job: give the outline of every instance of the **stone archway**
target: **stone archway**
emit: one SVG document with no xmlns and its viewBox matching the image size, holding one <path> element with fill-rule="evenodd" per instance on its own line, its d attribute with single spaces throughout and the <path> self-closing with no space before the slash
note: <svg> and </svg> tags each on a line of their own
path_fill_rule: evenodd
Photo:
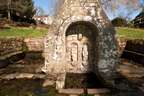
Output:
<svg viewBox="0 0 144 96">
<path fill-rule="evenodd" d="M 97 30 L 95 26 L 89 22 L 84 22 L 85 21 L 81 22 L 76 22 L 71 24 L 68 28 L 66 32 L 66 54 L 68 67 L 67 72 L 78 73 L 85 73 L 93 71 L 94 66 L 96 62 L 97 54 L 97 48 L 96 40 L 97 36 L 96 35 Z"/>
</svg>

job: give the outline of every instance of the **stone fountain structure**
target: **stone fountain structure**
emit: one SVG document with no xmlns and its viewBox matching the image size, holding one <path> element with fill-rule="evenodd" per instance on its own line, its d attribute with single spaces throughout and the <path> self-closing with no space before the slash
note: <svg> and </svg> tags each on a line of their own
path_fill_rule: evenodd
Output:
<svg viewBox="0 0 144 96">
<path fill-rule="evenodd" d="M 68 73 L 83 73 L 94 72 L 98 77 L 99 78 L 103 80 L 108 84 L 109 84 L 113 85 L 116 74 L 116 66 L 118 62 L 116 37 L 115 31 L 103 10 L 99 0 L 63 0 L 63 1 L 59 9 L 51 27 L 50 28 L 48 33 L 45 38 L 44 42 L 45 46 L 44 52 L 45 58 L 45 66 L 41 69 L 48 74 L 54 75 L 58 76 L 56 83 L 57 83 L 57 88 L 62 88 L 64 85 L 65 74 Z"/>
</svg>

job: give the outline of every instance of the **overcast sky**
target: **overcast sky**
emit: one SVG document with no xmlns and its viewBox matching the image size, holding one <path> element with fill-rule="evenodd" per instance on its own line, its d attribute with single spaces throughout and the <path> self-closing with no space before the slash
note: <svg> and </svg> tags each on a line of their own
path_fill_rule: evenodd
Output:
<svg viewBox="0 0 144 96">
<path fill-rule="evenodd" d="M 44 10 L 46 15 L 52 15 L 53 13 L 53 9 L 55 5 L 55 1 L 54 3 L 55 0 L 33 0 L 35 4 L 35 6 L 40 7 Z M 122 14 L 119 12 L 123 12 L 124 15 L 123 9 L 120 9 L 116 11 L 115 15 L 111 13 L 107 12 L 107 14 L 110 19 L 112 19 L 118 14 Z M 140 13 L 138 12 L 136 12 L 132 14 L 131 17 L 132 18 L 133 18 L 138 14 Z M 144 0 L 141 0 L 141 3 L 144 4 Z"/>
</svg>

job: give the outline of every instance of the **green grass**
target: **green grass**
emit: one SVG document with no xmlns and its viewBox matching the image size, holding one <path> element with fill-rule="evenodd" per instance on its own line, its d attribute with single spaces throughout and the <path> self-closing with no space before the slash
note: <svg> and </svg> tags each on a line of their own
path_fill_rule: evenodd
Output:
<svg viewBox="0 0 144 96">
<path fill-rule="evenodd" d="M 3 37 L 3 38 L 8 37 L 32 37 L 36 38 L 39 37 L 43 37 L 48 31 L 48 29 L 44 28 L 39 29 L 29 28 L 14 27 L 10 27 L 10 29 L 0 29 L 0 38 Z M 127 39 L 144 39 L 144 29 L 127 28 L 126 28 L 116 28 L 116 30 L 118 34 L 119 37 L 123 37 Z"/>
<path fill-rule="evenodd" d="M 0 29 L 0 37 L 4 37 L 2 38 L 9 37 L 32 37 L 36 38 L 37 37 L 41 37 L 45 35 L 48 31 L 47 29 L 43 28 L 39 29 L 29 28 L 13 27 L 8 28 L 10 29 Z"/>
<path fill-rule="evenodd" d="M 116 28 L 116 30 L 118 34 L 119 37 L 123 37 L 127 39 L 144 39 L 144 29 L 140 29 L 130 28 Z"/>
</svg>

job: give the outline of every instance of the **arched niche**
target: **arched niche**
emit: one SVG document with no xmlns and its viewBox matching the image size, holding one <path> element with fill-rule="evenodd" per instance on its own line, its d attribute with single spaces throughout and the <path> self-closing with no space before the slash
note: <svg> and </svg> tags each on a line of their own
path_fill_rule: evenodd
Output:
<svg viewBox="0 0 144 96">
<path fill-rule="evenodd" d="M 66 56 L 68 72 L 79 73 L 85 73 L 89 72 L 94 71 L 94 66 L 96 65 L 98 58 L 98 45 L 97 41 L 98 37 L 97 32 L 98 32 L 96 26 L 90 22 L 80 21 L 76 22 L 75 22 L 69 25 L 67 29 L 65 34 L 66 52 Z"/>
</svg>

